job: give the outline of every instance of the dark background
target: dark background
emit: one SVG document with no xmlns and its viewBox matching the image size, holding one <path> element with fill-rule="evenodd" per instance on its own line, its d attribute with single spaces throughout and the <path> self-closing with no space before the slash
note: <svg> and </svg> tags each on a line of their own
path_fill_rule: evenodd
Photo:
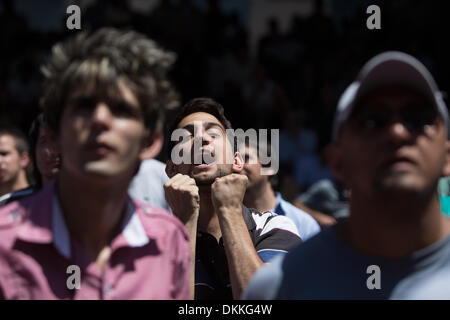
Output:
<svg viewBox="0 0 450 320">
<path fill-rule="evenodd" d="M 182 95 L 183 103 L 194 97 L 209 96 L 223 104 L 227 115 L 235 128 L 280 128 L 280 158 L 282 165 L 280 171 L 287 191 L 285 198 L 290 199 L 319 179 L 330 177 L 322 151 L 329 142 L 332 119 L 338 98 L 348 84 L 353 80 L 363 63 L 377 53 L 387 50 L 400 50 L 412 54 L 424 63 L 433 74 L 441 90 L 449 91 L 450 76 L 447 16 L 445 1 L 409 1 L 289 0 L 277 0 L 280 6 L 295 2 L 312 2 L 313 10 L 307 15 L 293 14 L 284 16 L 282 21 L 268 17 L 264 34 L 256 40 L 256 46 L 251 46 L 249 32 L 250 19 L 259 13 L 253 6 L 256 0 L 229 1 L 225 0 L 163 0 L 149 13 L 132 11 L 128 0 L 97 0 L 82 9 L 81 20 L 82 30 L 93 30 L 103 26 L 135 29 L 158 41 L 163 47 L 175 51 L 179 57 L 171 76 Z M 42 78 L 39 69 L 48 55 L 53 44 L 79 31 L 65 29 L 67 16 L 64 11 L 49 10 L 56 7 L 63 8 L 81 1 L 48 0 L 44 1 L 2 1 L 0 15 L 0 122 L 11 123 L 26 131 L 39 110 L 40 83 Z M 371 3 L 381 7 L 381 30 L 368 30 L 366 26 L 367 14 L 366 9 Z M 57 28 L 38 28 L 40 21 L 44 24 L 56 20 Z M 350 9 L 345 16 L 341 14 L 343 4 Z M 287 21 L 288 29 L 279 26 Z M 164 161 L 164 152 L 159 158 Z"/>
</svg>

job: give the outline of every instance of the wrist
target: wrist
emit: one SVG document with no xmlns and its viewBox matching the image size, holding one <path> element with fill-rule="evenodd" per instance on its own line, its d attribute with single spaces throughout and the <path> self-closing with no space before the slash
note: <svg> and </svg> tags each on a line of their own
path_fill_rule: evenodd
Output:
<svg viewBox="0 0 450 320">
<path fill-rule="evenodd" d="M 179 214 L 179 212 L 173 211 L 173 213 L 182 223 L 186 225 L 189 224 L 196 224 L 198 220 L 199 214 L 199 209 L 195 209 L 194 211 L 187 215 L 186 216 L 186 212 Z"/>
<path fill-rule="evenodd" d="M 234 205 L 227 204 L 229 205 L 221 205 L 215 208 L 218 215 L 223 215 L 234 214 L 237 212 L 242 213 L 242 205 L 240 204 L 232 204 Z"/>
</svg>

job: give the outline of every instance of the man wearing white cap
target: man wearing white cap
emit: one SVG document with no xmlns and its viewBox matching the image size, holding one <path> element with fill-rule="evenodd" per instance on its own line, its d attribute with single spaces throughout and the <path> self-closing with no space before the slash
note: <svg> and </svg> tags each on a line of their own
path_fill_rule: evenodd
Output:
<svg viewBox="0 0 450 320">
<path fill-rule="evenodd" d="M 448 139 L 449 120 L 446 106 L 432 76 L 420 62 L 411 56 L 400 52 L 386 52 L 373 58 L 364 66 L 355 82 L 350 85 L 340 99 L 334 122 L 331 168 L 334 174 L 351 189 L 350 217 L 300 245 L 285 256 L 260 269 L 252 279 L 242 297 L 250 299 L 450 299 L 450 219 L 441 214 L 437 186 L 440 176 L 450 175 L 450 143 Z"/>
</svg>

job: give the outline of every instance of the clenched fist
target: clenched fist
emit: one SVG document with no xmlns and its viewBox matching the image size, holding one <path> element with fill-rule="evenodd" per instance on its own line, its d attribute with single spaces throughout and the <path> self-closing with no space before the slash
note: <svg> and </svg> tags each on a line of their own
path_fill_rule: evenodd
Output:
<svg viewBox="0 0 450 320">
<path fill-rule="evenodd" d="M 241 208 L 244 195 L 246 191 L 248 180 L 247 176 L 240 174 L 231 174 L 220 178 L 217 178 L 211 187 L 211 196 L 213 204 L 216 210 L 224 208 Z"/>
<path fill-rule="evenodd" d="M 199 210 L 200 204 L 199 189 L 196 184 L 194 179 L 186 175 L 183 175 L 178 173 L 166 182 L 164 186 L 166 200 L 175 215 L 185 224 L 193 219 L 198 219 Z"/>
</svg>

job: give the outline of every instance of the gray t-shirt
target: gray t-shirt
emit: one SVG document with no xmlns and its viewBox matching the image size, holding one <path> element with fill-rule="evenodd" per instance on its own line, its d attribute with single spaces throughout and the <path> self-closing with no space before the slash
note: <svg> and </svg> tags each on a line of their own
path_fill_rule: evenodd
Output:
<svg viewBox="0 0 450 320">
<path fill-rule="evenodd" d="M 165 164 L 155 159 L 143 160 L 138 172 L 131 183 L 128 191 L 131 196 L 151 206 L 165 209 L 171 212 L 170 208 L 166 201 L 163 185 L 169 179 L 165 172 Z"/>
<path fill-rule="evenodd" d="M 409 258 L 395 259 L 387 259 L 366 255 L 350 247 L 336 232 L 336 225 L 325 230 L 297 247 L 287 254 L 275 259 L 269 264 L 261 268 L 251 280 L 244 293 L 242 298 L 259 300 L 268 299 L 413 299 L 450 299 L 450 236 L 428 247 L 414 253 Z"/>
</svg>

